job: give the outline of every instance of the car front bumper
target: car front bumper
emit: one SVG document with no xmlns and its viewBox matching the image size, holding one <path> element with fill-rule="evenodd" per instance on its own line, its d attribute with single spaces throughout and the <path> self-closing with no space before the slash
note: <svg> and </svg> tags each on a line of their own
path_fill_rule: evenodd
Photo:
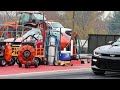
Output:
<svg viewBox="0 0 120 90">
<path fill-rule="evenodd" d="M 118 60 L 114 59 L 109 58 L 111 59 L 106 58 L 108 59 L 104 58 L 101 58 L 93 56 L 92 55 L 92 60 L 91 67 L 92 69 L 96 69 L 108 71 L 113 71 L 117 72 L 115 71 L 120 72 L 120 58 L 119 60 L 117 59 Z"/>
</svg>

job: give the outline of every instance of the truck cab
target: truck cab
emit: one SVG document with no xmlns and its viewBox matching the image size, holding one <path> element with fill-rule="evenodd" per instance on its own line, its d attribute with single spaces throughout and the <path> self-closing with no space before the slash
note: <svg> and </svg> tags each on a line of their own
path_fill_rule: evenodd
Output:
<svg viewBox="0 0 120 90">
<path fill-rule="evenodd" d="M 69 28 L 65 28 L 61 23 L 52 21 L 48 21 L 47 24 L 47 28 L 51 30 L 55 30 L 60 31 L 60 27 L 61 29 L 61 33 L 65 34 L 69 36 L 71 36 L 71 31 L 73 31 Z"/>
</svg>

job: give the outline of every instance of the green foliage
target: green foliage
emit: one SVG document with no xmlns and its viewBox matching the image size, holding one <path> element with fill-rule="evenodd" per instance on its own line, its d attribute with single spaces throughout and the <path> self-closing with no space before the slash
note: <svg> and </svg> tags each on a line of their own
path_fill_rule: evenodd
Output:
<svg viewBox="0 0 120 90">
<path fill-rule="evenodd" d="M 113 15 L 114 16 L 110 18 L 108 22 L 108 27 L 111 34 L 119 34 L 120 32 L 120 11 L 114 11 Z"/>
<path fill-rule="evenodd" d="M 75 17 L 74 21 L 75 19 L 74 27 L 75 25 L 74 29 L 80 36 L 82 39 L 87 39 L 89 33 L 90 34 L 96 34 L 100 33 L 102 34 L 107 33 L 107 31 L 105 27 L 105 23 L 101 18 L 104 13 L 104 11 L 99 12 L 97 11 L 76 11 L 75 13 Z M 66 12 L 65 16 L 58 19 L 58 21 L 66 27 L 68 28 L 72 28 L 72 21 L 73 11 L 66 11 Z"/>
</svg>

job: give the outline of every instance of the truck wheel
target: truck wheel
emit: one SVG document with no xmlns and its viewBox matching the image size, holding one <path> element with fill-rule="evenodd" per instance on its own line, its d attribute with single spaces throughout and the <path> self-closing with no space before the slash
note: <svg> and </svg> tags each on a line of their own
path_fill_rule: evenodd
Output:
<svg viewBox="0 0 120 90">
<path fill-rule="evenodd" d="M 92 69 L 93 73 L 96 75 L 104 75 L 105 73 L 105 71 L 97 69 Z"/>
<path fill-rule="evenodd" d="M 38 63 L 35 59 L 35 68 L 39 67 L 38 66 Z"/>
<path fill-rule="evenodd" d="M 5 59 L 1 59 L 0 62 L 0 66 L 6 66 L 6 64 L 7 64 Z"/>
</svg>

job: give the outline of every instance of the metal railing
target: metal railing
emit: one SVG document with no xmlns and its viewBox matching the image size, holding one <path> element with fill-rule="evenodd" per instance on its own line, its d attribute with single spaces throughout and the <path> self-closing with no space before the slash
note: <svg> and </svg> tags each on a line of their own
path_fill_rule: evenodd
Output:
<svg viewBox="0 0 120 90">
<path fill-rule="evenodd" d="M 11 38 L 20 37 L 27 32 L 26 31 L 26 30 L 30 30 L 32 28 L 28 26 L 18 25 L 12 25 L 4 24 L 0 24 L 0 37 L 6 39 L 7 38 Z"/>
</svg>

